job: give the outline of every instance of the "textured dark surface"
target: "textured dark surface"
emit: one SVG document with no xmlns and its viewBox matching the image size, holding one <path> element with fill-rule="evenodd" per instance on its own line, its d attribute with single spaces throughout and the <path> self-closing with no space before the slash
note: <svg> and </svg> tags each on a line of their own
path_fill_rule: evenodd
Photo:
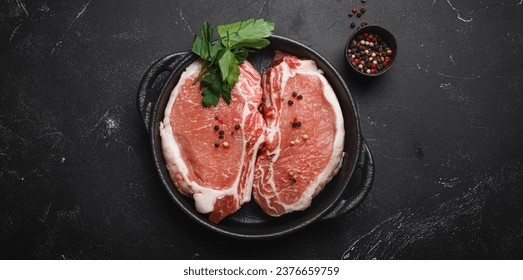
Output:
<svg viewBox="0 0 523 280">
<path fill-rule="evenodd" d="M 3 0 L 0 4 L 0 255 L 4 258 L 96 259 L 101 258 L 198 258 L 283 259 L 396 258 L 523 258 L 523 67 L 522 0 L 480 0 L 367 1 L 365 18 L 392 31 L 398 40 L 399 55 L 393 70 L 372 81 L 358 81 L 346 67 L 342 49 L 350 32 L 348 9 L 363 6 L 359 1 L 136 1 L 81 1 Z M 170 199 L 158 180 L 146 134 L 135 106 L 136 90 L 143 74 L 152 61 L 166 54 L 188 49 L 201 23 L 206 20 L 216 24 L 245 19 L 250 17 L 262 17 L 276 22 L 276 33 L 305 43 L 329 59 L 346 80 L 359 108 L 362 130 L 375 158 L 377 171 L 373 189 L 363 204 L 354 212 L 341 220 L 318 223 L 286 238 L 260 242 L 238 241 L 215 235 L 184 216 Z"/>
</svg>

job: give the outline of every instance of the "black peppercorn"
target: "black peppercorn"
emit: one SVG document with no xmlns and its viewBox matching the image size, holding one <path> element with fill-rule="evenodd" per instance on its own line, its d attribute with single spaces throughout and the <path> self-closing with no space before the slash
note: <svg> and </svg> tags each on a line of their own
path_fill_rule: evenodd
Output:
<svg viewBox="0 0 523 280">
<path fill-rule="evenodd" d="M 215 125 L 214 128 L 214 130 L 217 130 L 215 131 L 219 130 L 219 126 L 217 125 Z"/>
<path fill-rule="evenodd" d="M 296 97 L 297 95 L 296 91 L 295 93 L 294 91 L 292 94 L 293 97 Z"/>
<path fill-rule="evenodd" d="M 215 148 L 216 147 L 219 147 L 220 144 L 218 143 L 214 143 Z"/>
<path fill-rule="evenodd" d="M 297 99 L 300 100 L 304 99 L 303 98 L 303 96 L 302 95 L 298 95 Z"/>
<path fill-rule="evenodd" d="M 292 105 L 295 103 L 291 100 L 289 100 L 288 103 L 288 105 Z"/>
<path fill-rule="evenodd" d="M 351 28 L 355 28 L 356 25 L 353 21 L 350 25 Z"/>
<path fill-rule="evenodd" d="M 221 129 L 219 132 L 220 135 L 223 135 L 224 133 L 223 129 L 222 131 Z"/>
<path fill-rule="evenodd" d="M 240 129 L 240 125 L 238 124 L 236 124 L 235 127 L 236 130 Z"/>
</svg>

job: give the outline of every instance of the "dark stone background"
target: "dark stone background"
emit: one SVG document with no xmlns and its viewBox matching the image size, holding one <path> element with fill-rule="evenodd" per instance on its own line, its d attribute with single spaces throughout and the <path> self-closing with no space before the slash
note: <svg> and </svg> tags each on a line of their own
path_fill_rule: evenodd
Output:
<svg viewBox="0 0 523 280">
<path fill-rule="evenodd" d="M 348 69 L 343 57 L 343 47 L 350 33 L 348 9 L 364 6 L 357 0 L 295 1 L 192 1 L 2 0 L 0 6 L 0 254 L 1 258 L 72 259 L 168 258 L 237 259 L 355 259 L 523 258 L 523 44 L 523 2 L 519 0 L 479 0 L 367 1 L 364 19 L 392 30 L 398 39 L 399 57 L 391 72 L 371 81 L 359 81 Z M 147 137 L 135 106 L 136 90 L 142 76 L 152 61 L 166 54 L 188 49 L 203 20 L 217 24 L 260 17 L 276 22 L 276 33 L 303 42 L 329 59 L 345 79 L 358 105 L 363 133 L 375 157 L 377 171 L 373 189 L 361 207 L 346 217 L 336 221 L 318 223 L 282 239 L 258 242 L 239 241 L 216 235 L 187 218 L 168 197 L 156 174 Z"/>
</svg>

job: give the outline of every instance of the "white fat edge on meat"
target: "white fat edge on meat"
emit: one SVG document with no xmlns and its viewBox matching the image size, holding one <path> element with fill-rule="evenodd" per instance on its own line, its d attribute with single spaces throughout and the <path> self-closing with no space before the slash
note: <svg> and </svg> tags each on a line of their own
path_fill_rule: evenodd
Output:
<svg viewBox="0 0 523 280">
<path fill-rule="evenodd" d="M 241 175 L 241 171 L 243 167 L 244 161 L 247 154 L 247 148 L 245 144 L 248 140 L 246 138 L 245 127 L 246 119 L 250 114 L 248 98 L 240 90 L 241 87 L 238 87 L 238 92 L 241 92 L 241 95 L 244 99 L 244 104 L 242 112 L 241 128 L 242 136 L 242 161 L 240 165 L 239 172 L 235 184 L 236 188 L 238 188 L 240 183 Z M 243 190 L 241 203 L 249 202 L 252 194 L 252 182 L 247 180 L 247 186 Z M 254 91 L 253 87 L 249 86 L 247 90 Z M 252 159 L 247 163 L 249 168 L 250 167 Z M 255 94 L 255 92 L 250 92 L 250 94 Z M 249 171 L 249 169 L 246 170 Z M 250 176 L 247 177 L 250 178 Z"/>
<path fill-rule="evenodd" d="M 163 154 L 166 160 L 166 166 L 173 178 L 178 173 L 182 178 L 182 182 L 179 182 L 178 190 L 185 195 L 193 194 L 196 210 L 201 213 L 209 213 L 214 209 L 214 205 L 217 199 L 221 198 L 228 195 L 232 195 L 236 198 L 238 198 L 237 188 L 239 183 L 239 173 L 233 186 L 224 190 L 217 190 L 202 186 L 193 181 L 189 180 L 188 175 L 189 171 L 181 156 L 180 148 L 173 135 L 170 120 L 170 116 L 174 103 L 180 92 L 182 86 L 186 79 L 190 78 L 194 73 L 198 73 L 201 67 L 201 61 L 196 61 L 187 67 L 180 77 L 179 81 L 173 90 L 165 110 L 163 122 L 160 123 L 160 134 L 162 142 L 162 148 Z"/>
<path fill-rule="evenodd" d="M 254 152 L 254 156 L 249 159 L 248 166 L 247 185 L 245 195 L 244 194 L 246 203 L 251 200 L 254 181 L 254 175 L 256 170 L 255 166 L 257 158 L 257 152 L 265 141 L 265 131 L 266 127 L 264 125 L 261 132 L 253 146 L 249 146 Z M 257 119 L 258 109 L 258 103 L 254 103 L 252 104 L 255 111 L 251 112 L 248 106 L 250 104 L 246 103 L 247 107 L 244 107 L 244 116 L 242 125 L 242 129 L 244 129 L 247 116 L 249 116 L 253 119 Z M 243 144 L 245 154 L 247 151 L 246 143 L 252 139 L 244 139 Z M 254 91 L 252 94 L 256 95 L 255 87 L 250 87 L 248 88 Z M 255 135 L 255 128 L 251 137 Z M 245 136 L 245 133 L 242 134 Z"/>
<path fill-rule="evenodd" d="M 239 80 L 237 85 L 237 89 L 240 94 L 244 100 L 244 105 L 242 111 L 241 127 L 242 137 L 242 159 L 237 177 L 234 184 L 237 191 L 241 178 L 241 171 L 244 165 L 245 158 L 248 154 L 246 144 L 250 139 L 246 139 L 247 132 L 245 134 L 246 121 L 249 116 L 252 118 L 256 112 L 253 113 L 249 108 L 249 99 L 245 93 L 239 89 L 243 88 L 239 85 L 240 81 L 248 83 L 248 78 L 245 78 L 243 81 Z M 240 205 L 244 203 L 249 202 L 252 196 L 252 191 L 254 172 L 255 168 L 254 167 L 256 160 L 257 156 L 253 156 L 255 157 L 250 158 L 246 164 L 245 163 L 247 174 L 247 179 L 245 183 L 247 184 L 243 190 Z M 249 91 L 248 96 L 252 96 L 256 95 L 255 86 L 250 85 L 245 88 Z M 253 148 L 256 152 L 263 141 L 263 138 L 261 135 L 255 143 Z M 256 71 L 252 65 L 248 61 L 244 61 L 251 69 L 244 69 L 244 71 L 248 71 L 252 70 Z M 257 110 L 257 106 L 254 106 L 255 110 Z M 251 139 L 253 135 L 250 135 Z"/>
<path fill-rule="evenodd" d="M 187 168 L 180 155 L 180 149 L 177 142 L 176 142 L 172 133 L 172 127 L 170 123 L 170 117 L 173 105 L 180 92 L 180 90 L 184 83 L 193 73 L 198 72 L 201 66 L 200 62 L 196 62 L 187 67 L 186 70 L 181 75 L 178 83 L 172 91 L 167 105 L 164 114 L 163 122 L 160 122 L 160 133 L 162 145 L 162 151 L 166 161 L 166 166 L 173 178 L 177 175 L 183 176 L 182 177 L 183 182 L 179 182 L 178 189 L 181 192 L 186 195 L 190 195 L 192 191 L 188 188 L 187 181 Z M 172 178 L 174 182 L 176 180 Z"/>
<path fill-rule="evenodd" d="M 316 76 L 320 79 L 323 85 L 323 93 L 326 99 L 334 110 L 336 121 L 336 131 L 331 159 L 323 170 L 316 178 L 306 189 L 298 201 L 290 205 L 282 205 L 286 211 L 286 213 L 303 210 L 310 206 L 312 200 L 334 176 L 340 170 L 343 150 L 344 138 L 345 132 L 342 111 L 334 91 L 329 83 L 323 75 L 323 71 L 317 68 L 317 66 L 315 62 L 311 60 L 300 60 L 300 65 L 295 69 L 291 70 L 286 62 L 282 76 L 282 91 L 283 93 L 288 79 L 298 74 Z M 272 162 L 276 162 L 275 158 Z M 283 61 L 280 65 L 284 64 Z"/>
<path fill-rule="evenodd" d="M 280 110 L 273 110 L 273 117 L 274 121 L 271 126 L 267 125 L 266 129 L 268 141 L 273 143 L 276 138 L 278 142 L 275 149 L 270 153 L 266 153 L 271 159 L 270 163 L 267 165 L 269 177 L 267 183 L 271 186 L 273 193 L 277 195 L 278 193 L 274 179 L 274 162 L 276 162 L 280 155 L 281 151 L 281 145 L 280 114 Z M 281 102 L 283 107 L 282 97 L 284 97 L 283 93 L 289 76 L 291 76 L 289 68 L 287 64 L 282 62 L 276 66 L 280 72 L 281 85 L 279 94 L 269 94 L 269 97 L 272 103 L 272 107 L 275 108 L 276 106 L 276 102 Z M 274 76 L 279 71 L 271 71 L 269 77 L 268 76 L 271 92 L 274 88 L 273 84 Z M 269 198 L 264 196 L 259 196 L 266 201 L 266 205 L 276 211 L 276 209 L 270 206 L 271 204 Z M 261 174 L 261 178 L 264 179 L 265 172 L 262 167 Z M 288 77 L 285 80 L 284 77 Z"/>
<path fill-rule="evenodd" d="M 257 156 L 252 156 L 248 163 L 248 171 L 247 182 L 248 184 L 245 189 L 246 191 L 244 197 L 245 195 L 245 202 L 247 202 L 251 200 L 254 180 L 255 166 Z M 254 151 L 255 155 L 259 149 L 261 145 L 265 140 L 262 133 L 258 138 L 254 145 L 252 147 Z M 246 142 L 244 141 L 244 143 L 248 143 Z M 244 144 L 245 150 L 246 148 Z"/>
</svg>

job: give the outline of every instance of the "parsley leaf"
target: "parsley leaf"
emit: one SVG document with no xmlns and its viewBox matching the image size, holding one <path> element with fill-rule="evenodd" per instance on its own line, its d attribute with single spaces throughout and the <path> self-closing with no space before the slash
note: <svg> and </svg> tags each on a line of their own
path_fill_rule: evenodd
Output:
<svg viewBox="0 0 523 280">
<path fill-rule="evenodd" d="M 208 75 L 204 76 L 201 80 L 200 88 L 206 88 L 203 90 L 201 95 L 203 96 L 202 103 L 205 107 L 209 107 L 212 105 L 216 106 L 217 103 L 218 105 L 221 89 L 223 87 L 223 83 L 217 69 L 213 69 Z"/>
<path fill-rule="evenodd" d="M 234 52 L 234 55 L 239 64 L 243 63 L 243 61 L 247 59 L 248 55 L 248 51 L 242 48 L 238 49 L 236 49 L 232 52 Z"/>
<path fill-rule="evenodd" d="M 218 104 L 220 95 L 215 95 L 213 91 L 209 88 L 207 88 L 203 90 L 202 93 L 203 98 L 202 99 L 202 103 L 204 107 L 209 107 L 212 105 L 216 106 Z"/>
<path fill-rule="evenodd" d="M 244 62 L 247 58 L 249 54 L 249 49 L 259 49 L 267 46 L 270 42 L 265 38 L 273 34 L 275 23 L 261 19 L 248 19 L 250 20 L 223 25 L 219 25 L 217 28 L 220 39 L 212 43 L 214 28 L 205 20 L 200 30 L 201 35 L 195 35 L 192 47 L 192 52 L 199 56 L 204 62 L 197 78 L 193 81 L 193 85 L 200 81 L 200 88 L 202 88 L 202 103 L 204 107 L 217 106 L 221 96 L 228 105 L 231 101 L 230 92 L 238 80 L 240 70 L 238 65 Z"/>
<path fill-rule="evenodd" d="M 227 82 L 231 85 L 233 85 L 237 82 L 239 73 L 238 61 L 236 60 L 235 56 L 230 50 L 226 50 L 218 62 L 223 80 Z"/>
<path fill-rule="evenodd" d="M 213 29 L 207 21 L 205 21 L 202 26 L 200 30 L 201 34 L 201 36 L 199 36 L 195 35 L 194 42 L 193 41 L 192 51 L 203 59 L 208 60 L 212 58 L 211 53 L 211 43 L 213 35 Z"/>
<path fill-rule="evenodd" d="M 256 20 L 252 19 L 247 20 L 247 21 L 218 26 L 218 32 L 224 45 L 228 44 L 232 47 L 246 47 L 259 49 L 269 45 L 269 41 L 265 37 L 272 35 L 275 24 L 272 22 L 266 21 L 263 19 Z"/>
</svg>

